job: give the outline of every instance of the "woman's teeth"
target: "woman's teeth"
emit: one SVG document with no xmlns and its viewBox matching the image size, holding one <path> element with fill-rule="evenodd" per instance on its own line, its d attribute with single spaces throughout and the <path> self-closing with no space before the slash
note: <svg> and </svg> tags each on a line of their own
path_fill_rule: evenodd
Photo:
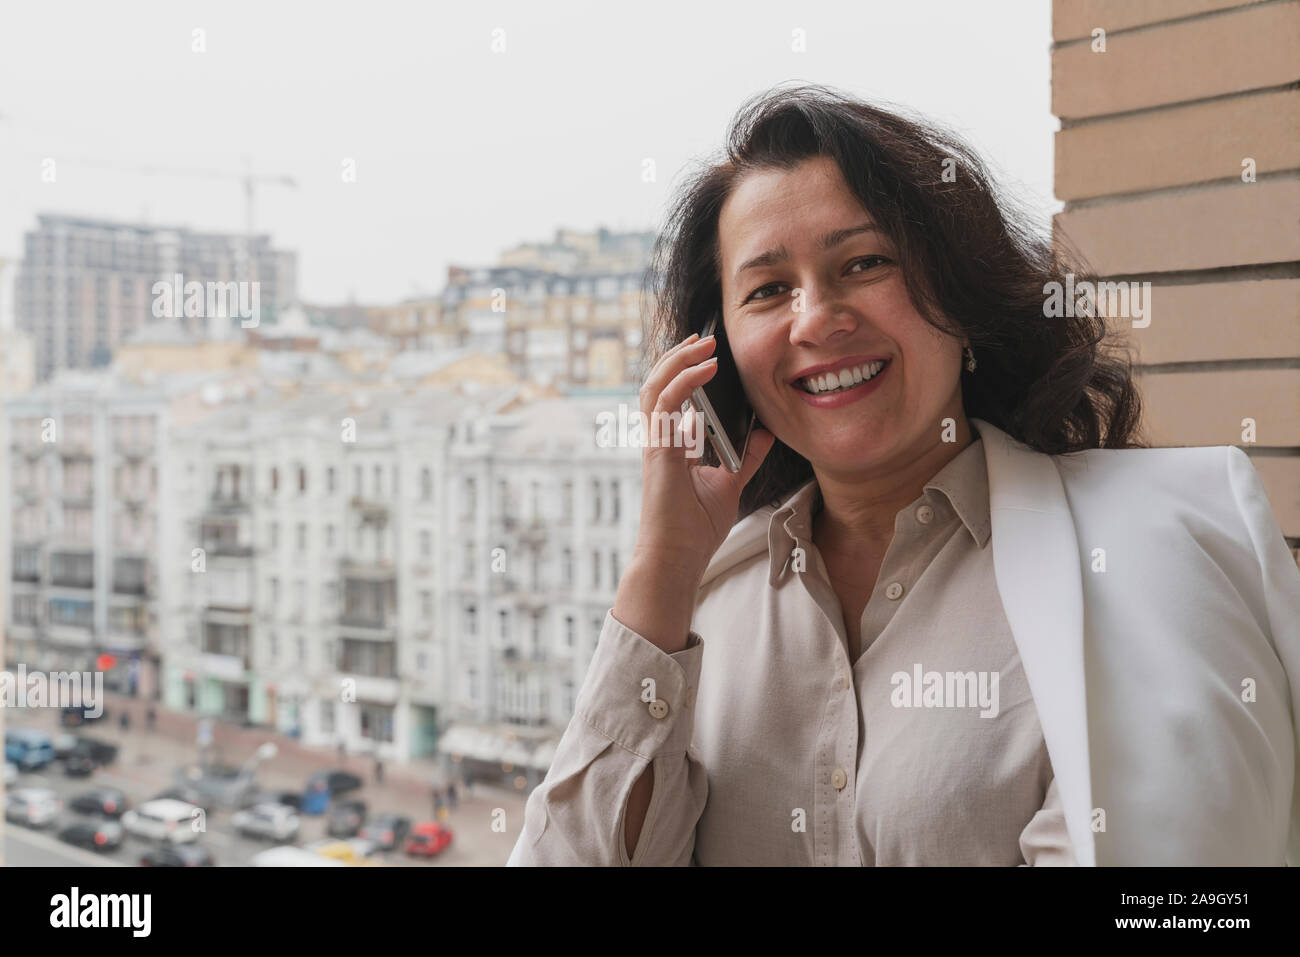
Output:
<svg viewBox="0 0 1300 957">
<path fill-rule="evenodd" d="M 878 360 L 834 372 L 811 376 L 800 380 L 800 385 L 810 394 L 831 394 L 849 389 L 877 375 L 887 365 L 887 360 Z"/>
</svg>

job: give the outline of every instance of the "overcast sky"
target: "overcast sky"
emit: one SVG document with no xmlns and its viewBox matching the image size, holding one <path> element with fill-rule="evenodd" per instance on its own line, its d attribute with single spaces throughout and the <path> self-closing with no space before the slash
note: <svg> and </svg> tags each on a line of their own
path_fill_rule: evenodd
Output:
<svg viewBox="0 0 1300 957">
<path fill-rule="evenodd" d="M 730 117 L 748 96 L 781 83 L 810 81 L 917 109 L 962 134 L 1046 221 L 1061 207 L 1052 194 L 1054 116 L 1050 115 L 1050 2 L 1029 0 L 981 4 L 961 0 L 745 2 L 405 2 L 25 2 L 0 0 L 0 256 L 20 257 L 24 234 L 43 210 L 237 233 L 245 227 L 240 180 L 129 172 L 144 166 L 241 172 L 247 155 L 259 173 L 292 175 L 297 189 L 268 184 L 257 191 L 256 227 L 299 255 L 300 293 L 308 301 L 382 303 L 441 289 L 448 264 L 484 265 L 517 242 L 548 240 L 557 228 L 657 229 L 669 193 L 688 164 L 719 149 Z M 655 159 L 658 181 L 642 183 L 643 159 Z M 56 183 L 40 181 L 45 157 L 55 159 Z M 343 159 L 355 159 L 356 183 L 342 182 Z M 805 32 L 807 52 L 791 52 L 794 30 Z M 192 52 L 194 29 L 205 30 L 206 52 Z M 504 31 L 505 53 L 491 52 L 495 30 Z"/>
</svg>

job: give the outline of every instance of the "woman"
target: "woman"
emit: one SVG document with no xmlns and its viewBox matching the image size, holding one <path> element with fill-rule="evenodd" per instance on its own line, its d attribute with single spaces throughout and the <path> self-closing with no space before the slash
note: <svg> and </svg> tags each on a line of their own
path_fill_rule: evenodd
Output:
<svg viewBox="0 0 1300 957">
<path fill-rule="evenodd" d="M 1140 410 L 1126 357 L 1109 347 L 1102 318 L 1046 318 L 1047 284 L 1064 281 L 1070 264 L 997 200 L 980 160 L 942 131 L 817 86 L 760 96 L 734 120 L 725 161 L 702 172 L 681 193 L 657 250 L 659 355 L 640 394 L 642 413 L 672 413 L 731 356 L 758 422 L 737 475 L 686 457 L 687 442 L 645 449 L 639 539 L 548 776 L 531 795 L 510 864 L 1280 864 L 1300 860 L 1295 701 L 1300 695 L 1300 577 L 1247 457 L 1237 448 L 1145 449 L 1135 436 Z M 720 308 L 723 332 L 708 339 L 693 334 Z"/>
</svg>

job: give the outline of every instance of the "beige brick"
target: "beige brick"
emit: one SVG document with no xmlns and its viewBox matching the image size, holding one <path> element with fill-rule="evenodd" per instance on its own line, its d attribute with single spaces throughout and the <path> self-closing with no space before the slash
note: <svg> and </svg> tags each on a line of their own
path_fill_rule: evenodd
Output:
<svg viewBox="0 0 1300 957">
<path fill-rule="evenodd" d="M 1300 537 L 1300 456 L 1275 457 L 1271 456 L 1255 456 L 1251 460 L 1260 477 L 1275 517 L 1284 534 L 1291 537 Z"/>
<path fill-rule="evenodd" d="M 1055 194 L 1064 201 L 1241 177 L 1245 157 L 1254 159 L 1257 173 L 1300 168 L 1300 90 L 1284 90 L 1179 107 L 1111 119 L 1058 131 L 1055 135 Z"/>
<path fill-rule="evenodd" d="M 1138 383 L 1144 402 L 1143 423 L 1147 439 L 1156 446 L 1242 445 L 1242 419 L 1253 418 L 1256 424 L 1256 446 L 1300 447 L 1300 369 L 1279 370 L 1246 370 L 1153 374 L 1139 376 Z"/>
<path fill-rule="evenodd" d="M 1106 53 L 1093 53 L 1089 42 L 1055 48 L 1051 54 L 1052 112 L 1063 119 L 1084 118 L 1284 85 L 1300 79 L 1300 3 L 1289 3 L 1243 6 L 1216 17 L 1165 24 L 1151 29 L 1108 36 Z"/>
<path fill-rule="evenodd" d="M 1300 180 L 1279 180 L 1250 184 L 1192 188 L 1183 192 L 1062 211 L 1054 216 L 1054 232 L 1066 236 L 1099 275 L 1123 275 L 1293 261 L 1300 259 Z"/>
<path fill-rule="evenodd" d="M 1053 0 L 1052 14 L 1053 36 L 1057 42 L 1089 36 L 1094 28 L 1100 27 L 1110 32 L 1247 5 L 1257 0 Z"/>
<path fill-rule="evenodd" d="M 1152 284 L 1148 311 L 1150 324 L 1143 328 L 1132 328 L 1132 317 L 1112 319 L 1110 324 L 1133 348 L 1137 361 L 1144 364 L 1300 357 L 1300 278 L 1167 286 Z"/>
</svg>

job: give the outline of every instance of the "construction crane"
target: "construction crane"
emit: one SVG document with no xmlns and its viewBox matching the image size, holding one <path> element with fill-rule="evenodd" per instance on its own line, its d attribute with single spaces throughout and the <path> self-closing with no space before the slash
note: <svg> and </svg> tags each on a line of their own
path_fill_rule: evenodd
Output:
<svg viewBox="0 0 1300 957">
<path fill-rule="evenodd" d="M 93 157 L 77 156 L 64 161 L 80 165 L 140 174 L 182 176 L 242 181 L 245 200 L 245 232 L 251 242 L 254 233 L 255 211 L 255 192 L 258 184 L 285 186 L 296 189 L 298 185 L 295 179 L 286 175 L 255 174 L 252 170 L 251 160 L 245 156 L 245 172 L 239 173 L 226 170 L 146 165 L 131 163 L 120 163 Z"/>
</svg>

